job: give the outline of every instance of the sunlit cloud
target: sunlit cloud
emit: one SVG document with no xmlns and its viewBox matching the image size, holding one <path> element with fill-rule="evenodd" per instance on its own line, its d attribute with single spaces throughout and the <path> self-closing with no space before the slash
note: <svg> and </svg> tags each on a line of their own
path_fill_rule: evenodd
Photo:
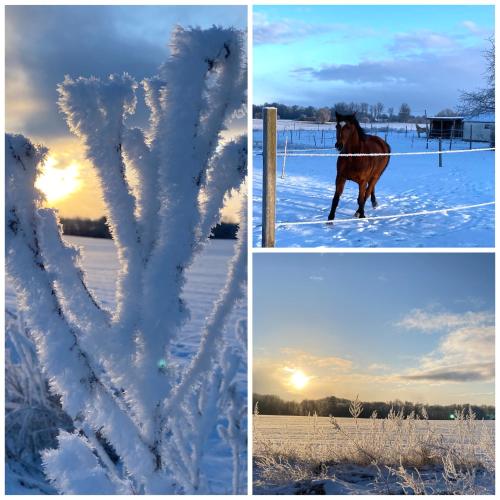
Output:
<svg viewBox="0 0 500 500">
<path fill-rule="evenodd" d="M 32 116 L 41 114 L 47 111 L 47 104 L 37 96 L 30 82 L 27 73 L 19 66 L 13 65 L 9 70 L 8 78 L 5 81 L 5 102 L 6 108 L 5 112 L 6 128 L 9 132 L 22 132 L 29 123 Z"/>
<path fill-rule="evenodd" d="M 297 363 L 304 366 L 313 366 L 323 368 L 329 368 L 337 370 L 340 369 L 350 369 L 352 366 L 352 360 L 334 356 L 322 356 L 313 354 L 303 350 L 292 348 L 282 348 L 281 351 L 282 355 L 287 359 L 293 360 Z"/>
</svg>

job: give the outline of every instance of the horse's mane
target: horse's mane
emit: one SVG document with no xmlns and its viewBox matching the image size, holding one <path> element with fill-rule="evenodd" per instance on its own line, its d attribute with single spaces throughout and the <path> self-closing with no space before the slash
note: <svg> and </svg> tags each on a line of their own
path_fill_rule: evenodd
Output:
<svg viewBox="0 0 500 500">
<path fill-rule="evenodd" d="M 360 139 L 363 140 L 367 137 L 367 135 L 364 130 L 361 126 L 355 115 L 351 115 L 352 117 L 350 118 L 352 122 L 355 126 L 356 128 Z"/>
</svg>

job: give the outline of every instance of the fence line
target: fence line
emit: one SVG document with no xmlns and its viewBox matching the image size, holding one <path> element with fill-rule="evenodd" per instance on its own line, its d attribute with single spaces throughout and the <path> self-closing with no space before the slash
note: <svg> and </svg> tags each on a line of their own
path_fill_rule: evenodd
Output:
<svg viewBox="0 0 500 500">
<path fill-rule="evenodd" d="M 299 153 L 281 152 L 277 152 L 277 156 L 281 156 L 299 157 L 367 157 L 390 156 L 402 156 L 425 155 L 440 155 L 445 154 L 468 153 L 482 151 L 495 151 L 494 147 L 490 148 L 481 148 L 461 150 L 448 150 L 436 151 L 414 152 L 374 153 L 337 153 L 339 154 L 331 153 L 309 153 L 303 154 Z"/>
<path fill-rule="evenodd" d="M 356 221 L 361 222 L 375 220 L 382 220 L 400 218 L 429 215 L 441 213 L 446 214 L 449 212 L 459 211 L 487 206 L 494 205 L 495 201 L 460 206 L 448 208 L 432 210 L 428 210 L 410 213 L 406 213 L 393 215 L 377 216 L 361 218 L 337 219 L 330 221 L 319 220 L 307 221 L 275 222 L 276 227 L 280 226 L 295 225 L 326 224 L 330 223 L 336 224 Z"/>
<path fill-rule="evenodd" d="M 282 178 L 285 178 L 285 165 L 286 157 L 334 157 L 405 156 L 428 155 L 439 155 L 439 166 L 442 167 L 442 154 L 467 153 L 485 151 L 495 151 L 495 147 L 442 151 L 441 143 L 438 151 L 376 153 L 307 153 L 303 150 L 293 151 L 286 147 L 284 152 L 277 152 L 277 108 L 267 107 L 264 110 L 264 115 L 268 120 L 264 119 L 263 140 L 263 201 L 262 222 L 263 236 L 262 247 L 273 247 L 275 242 L 275 228 L 279 226 L 314 224 L 325 224 L 329 221 L 302 221 L 280 222 L 276 223 L 275 216 L 276 198 L 275 194 L 276 186 L 276 161 L 278 156 L 283 157 Z M 335 221 L 336 224 L 354 221 L 364 221 L 400 218 L 450 212 L 471 209 L 494 204 L 494 201 L 480 204 L 459 206 L 446 209 L 442 209 L 384 216 L 379 216 L 364 218 L 342 219 Z M 315 148 L 316 152 L 334 148 Z"/>
</svg>

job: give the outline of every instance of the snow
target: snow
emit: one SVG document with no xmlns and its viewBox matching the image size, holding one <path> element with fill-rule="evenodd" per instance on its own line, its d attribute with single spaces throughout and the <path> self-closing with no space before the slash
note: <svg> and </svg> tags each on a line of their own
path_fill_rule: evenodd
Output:
<svg viewBox="0 0 500 500">
<path fill-rule="evenodd" d="M 175 346 L 175 361 L 180 366 L 186 364 L 196 351 L 198 347 L 206 316 L 210 314 L 213 303 L 224 285 L 229 261 L 234 252 L 235 240 L 211 240 L 202 253 L 198 254 L 187 272 L 187 280 L 183 295 L 186 302 L 191 311 L 191 317 L 184 327 Z M 115 289 L 119 265 L 113 240 L 66 236 L 64 240 L 82 249 L 82 266 L 86 273 L 87 284 L 99 303 L 112 311 L 115 306 Z M 210 435 L 208 448 L 211 452 L 203 458 L 203 473 L 209 479 L 208 490 L 215 493 L 229 493 L 231 483 L 231 464 L 232 458 L 227 447 L 214 430 Z M 7 469 L 7 493 L 13 494 L 27 493 L 13 473 L 17 466 L 14 462 Z M 6 294 L 6 310 L 16 313 L 15 293 L 11 284 L 7 279 Z M 242 302 L 232 314 L 229 323 L 230 328 L 246 317 L 246 304 Z M 236 378 L 238 391 L 242 397 L 246 399 L 246 371 L 241 367 Z M 237 341 L 236 336 L 227 335 L 227 340 L 233 339 L 233 348 Z M 43 484 L 47 492 L 52 490 L 48 484 Z M 240 465 L 242 471 L 246 471 L 246 463 Z"/>
<path fill-rule="evenodd" d="M 340 219 L 352 218 L 357 208 L 358 185 L 349 181 L 340 200 L 335 224 L 329 225 L 277 226 L 276 231 L 276 247 L 492 247 L 494 243 L 494 205 L 454 212 L 395 219 L 341 223 Z M 368 201 L 365 216 L 385 216 L 456 207 L 494 201 L 494 151 L 481 152 L 449 154 L 442 155 L 443 168 L 438 168 L 438 155 L 392 157 L 388 167 L 375 188 L 379 206 L 374 210 Z M 283 158 L 278 156 L 277 167 L 276 222 L 327 220 L 335 187 L 336 157 L 286 157 L 285 178 L 281 178 Z M 324 153 L 333 153 L 334 131 L 332 124 L 319 127 L 311 124 L 298 140 L 298 123 L 291 143 L 289 134 L 294 125 L 278 121 L 278 151 L 284 151 L 285 134 L 288 135 L 287 151 L 330 147 Z M 262 157 L 259 153 L 262 142 L 262 129 L 254 126 L 253 187 L 253 246 L 261 246 L 262 182 Z M 411 125 L 405 133 L 404 125 L 391 124 L 387 140 L 394 152 L 427 151 L 425 138 L 418 138 Z M 453 141 L 452 149 L 469 149 L 469 142 Z M 438 141 L 429 141 L 429 151 L 438 151 Z M 472 148 L 483 148 L 484 143 L 473 143 Z M 449 149 L 449 141 L 443 141 L 443 150 Z M 326 130 L 322 145 L 322 130 Z M 384 130 L 377 134 L 384 138 Z M 382 128 L 382 124 L 373 124 Z"/>
<path fill-rule="evenodd" d="M 342 464 L 327 467 L 318 479 L 306 479 L 293 481 L 283 484 L 268 484 L 260 482 L 258 470 L 254 475 L 255 484 L 253 488 L 253 495 L 309 495 L 313 494 L 330 495 L 370 495 L 377 494 L 402 495 L 412 493 L 409 489 L 404 490 L 397 477 L 388 475 L 381 477 L 376 467 L 372 466 L 361 466 L 350 464 Z M 419 474 L 422 480 L 426 485 L 427 494 L 448 494 L 446 483 L 442 477 L 444 467 L 436 466 L 426 466 L 418 469 L 418 473 L 413 469 L 412 474 L 416 479 Z M 476 487 L 483 494 L 494 495 L 494 485 L 490 476 L 484 472 L 478 472 L 476 478 Z"/>
<path fill-rule="evenodd" d="M 404 487 L 408 493 L 408 483 L 388 468 L 387 464 L 371 462 L 357 452 L 358 446 L 362 448 L 384 436 L 384 432 L 378 433 L 373 429 L 391 425 L 391 421 L 378 419 L 335 418 L 344 432 L 336 432 L 328 417 L 303 416 L 254 415 L 253 422 L 254 457 L 253 480 L 253 493 L 258 495 L 265 494 L 405 494 Z M 402 441 L 393 433 L 385 443 L 387 456 L 394 453 L 394 449 L 407 439 L 413 444 L 413 452 L 418 448 L 417 435 L 424 439 L 429 432 L 435 434 L 442 450 L 453 449 L 455 453 L 464 453 L 469 459 L 474 458 L 486 463 L 492 460 L 491 466 L 494 470 L 494 441 L 495 423 L 491 421 L 464 421 L 462 427 L 458 421 L 403 420 L 391 430 L 404 436 Z M 453 491 L 494 494 L 494 475 L 488 469 L 476 466 L 475 475 L 470 484 L 463 480 L 463 475 L 447 482 L 445 468 L 441 463 L 412 466 L 406 465 L 406 472 L 416 478 L 420 476 L 428 494 L 444 494 Z M 488 458 L 478 455 L 479 451 L 487 453 Z M 396 463 L 390 467 L 396 470 L 400 463 Z M 365 463 L 358 463 L 361 455 Z"/>
</svg>

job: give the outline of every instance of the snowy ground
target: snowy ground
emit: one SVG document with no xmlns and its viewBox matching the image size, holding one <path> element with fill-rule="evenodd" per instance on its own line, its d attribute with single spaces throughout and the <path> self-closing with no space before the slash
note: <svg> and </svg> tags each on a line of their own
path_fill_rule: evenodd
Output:
<svg viewBox="0 0 500 500">
<path fill-rule="evenodd" d="M 358 185 L 348 181 L 337 211 L 336 222 L 332 225 L 276 226 L 276 247 L 492 247 L 494 243 L 494 205 L 460 211 L 421 216 L 365 221 L 339 222 L 343 219 L 352 218 L 357 208 Z M 365 216 L 386 216 L 456 207 L 494 201 L 494 151 L 443 155 L 443 168 L 438 168 L 438 155 L 392 157 L 388 167 L 375 188 L 380 207 L 374 210 L 368 201 Z M 286 157 L 285 179 L 281 178 L 283 158 L 278 156 L 277 180 L 276 222 L 327 220 L 335 187 L 336 157 Z M 288 150 L 323 149 L 325 153 L 334 153 L 334 125 L 301 125 L 300 138 L 298 130 L 299 125 L 280 121 L 278 128 L 278 151 L 283 151 L 286 137 Z M 253 245 L 261 247 L 262 181 L 262 132 L 261 121 L 254 121 L 253 190 Z M 426 139 L 418 137 L 410 124 L 406 133 L 405 124 L 390 124 L 387 140 L 394 152 L 426 151 Z M 367 132 L 384 136 L 386 124 L 376 124 L 372 132 L 367 126 Z M 469 149 L 469 142 L 453 141 L 452 149 Z M 437 151 L 437 140 L 429 141 L 429 151 Z M 473 143 L 472 148 L 489 147 L 484 143 Z M 442 149 L 449 150 L 449 140 L 444 140 Z"/>
<path fill-rule="evenodd" d="M 188 272 L 188 277 L 184 297 L 191 312 L 191 316 L 182 333 L 176 346 L 176 353 L 179 365 L 185 363 L 198 345 L 201 327 L 210 311 L 210 307 L 221 289 L 226 279 L 228 262 L 233 253 L 234 240 L 211 240 L 202 254 L 198 255 Z M 87 273 L 88 284 L 102 304 L 110 309 L 114 308 L 114 294 L 118 264 L 114 245 L 111 240 L 75 237 L 66 237 L 67 241 L 83 248 L 83 266 Z M 225 494 L 231 492 L 231 458 L 229 452 L 215 433 L 211 438 L 210 454 L 205 457 L 204 473 L 208 479 L 210 490 L 215 493 Z M 36 493 L 32 490 L 25 490 L 7 469 L 6 492 L 10 494 Z M 7 280 L 6 293 L 6 308 L 8 312 L 16 314 L 15 294 Z M 242 318 L 246 318 L 246 305 L 242 304 L 231 316 L 230 327 Z M 246 367 L 238 375 L 238 381 L 241 392 L 246 395 L 247 387 Z M 246 453 L 242 458 L 242 478 L 246 478 Z"/>
<path fill-rule="evenodd" d="M 339 458 L 352 442 L 351 438 L 355 435 L 355 441 L 359 443 L 375 440 L 377 436 L 372 429 L 374 422 L 370 419 L 359 419 L 356 424 L 352 418 L 336 418 L 346 434 L 336 433 L 328 417 L 269 416 L 259 415 L 253 419 L 254 461 L 253 494 L 404 494 L 400 478 L 388 472 L 388 467 L 354 463 Z M 425 434 L 429 428 L 441 438 L 440 443 L 444 449 L 451 443 L 458 443 L 457 421 L 428 421 L 418 420 L 413 422 L 416 426 L 416 432 Z M 428 493 L 443 494 L 449 486 L 443 478 L 443 467 L 438 465 L 425 465 L 417 468 Z M 474 443 L 484 439 L 484 431 L 491 436 L 486 442 L 491 445 L 491 457 L 494 457 L 494 421 L 480 422 L 476 421 L 473 425 L 474 431 L 467 433 L 465 443 Z M 477 469 L 474 486 L 476 492 L 494 494 L 494 477 L 483 469 Z M 417 469 L 408 467 L 407 471 L 416 477 Z M 376 425 L 390 425 L 388 421 L 377 420 Z M 397 439 L 387 446 L 395 446 Z M 465 422 L 463 428 L 470 429 Z"/>
</svg>

